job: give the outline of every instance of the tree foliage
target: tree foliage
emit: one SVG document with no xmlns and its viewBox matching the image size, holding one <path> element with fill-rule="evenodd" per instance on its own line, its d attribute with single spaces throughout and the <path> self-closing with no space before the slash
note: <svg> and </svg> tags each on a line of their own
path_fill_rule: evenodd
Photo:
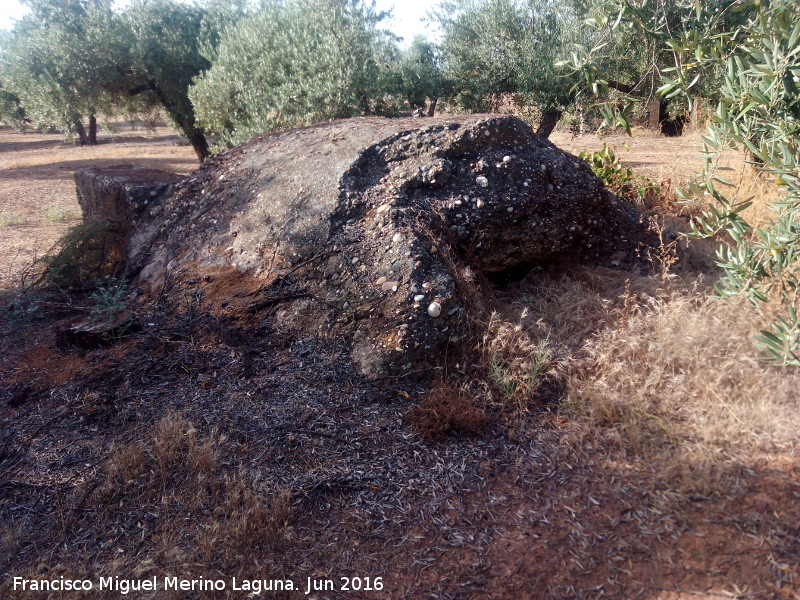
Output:
<svg viewBox="0 0 800 600">
<path fill-rule="evenodd" d="M 19 98 L 14 94 L 6 90 L 0 81 L 0 122 L 10 125 L 16 129 L 22 131 L 27 120 L 24 109 L 22 107 Z"/>
<path fill-rule="evenodd" d="M 199 77 L 190 92 L 200 122 L 224 144 L 234 144 L 260 133 L 302 125 L 330 118 L 339 118 L 381 111 L 383 98 L 390 76 L 391 39 L 377 27 L 384 15 L 375 11 L 374 6 L 360 0 L 288 0 L 264 3 L 257 13 L 228 28 L 222 36 L 212 67 Z"/>
<path fill-rule="evenodd" d="M 501 95 L 514 95 L 523 102 L 536 104 L 544 114 L 557 121 L 560 112 L 575 100 L 574 79 L 558 70 L 556 64 L 567 57 L 573 46 L 582 39 L 578 18 L 570 3 L 565 1 L 511 0 L 451 0 L 443 3 L 436 15 L 444 33 L 443 50 L 446 77 L 457 83 L 453 99 L 465 109 L 483 111 L 492 109 L 491 100 Z M 550 135 L 554 121 L 541 124 L 540 133 Z"/>
<path fill-rule="evenodd" d="M 97 115 L 121 110 L 130 113 L 144 112 L 159 106 L 189 140 L 201 160 L 208 155 L 208 146 L 202 129 L 197 125 L 188 92 L 193 79 L 210 66 L 208 55 L 212 54 L 223 29 L 243 15 L 243 0 L 209 0 L 203 4 L 186 4 L 177 0 L 135 0 L 121 13 L 115 12 L 111 0 L 25 0 L 32 13 L 20 21 L 4 42 L 0 75 L 6 95 L 1 97 L 4 114 L 11 110 L 15 101 L 24 109 L 25 116 L 36 127 L 60 127 L 63 131 L 78 130 L 82 141 L 93 142 Z M 89 117 L 90 133 L 85 137 L 82 122 L 83 117 Z"/>
<path fill-rule="evenodd" d="M 627 26 L 656 41 L 673 62 L 661 69 L 659 93 L 667 97 L 690 98 L 708 73 L 716 73 L 718 104 L 704 141 L 705 169 L 682 193 L 685 197 L 705 195 L 715 203 L 692 223 L 694 236 L 728 235 L 731 242 L 718 250 L 718 263 L 726 273 L 718 289 L 724 296 L 744 293 L 755 301 L 779 300 L 787 312 L 776 321 L 772 331 L 763 331 L 759 341 L 774 361 L 800 366 L 800 325 L 797 314 L 800 279 L 800 116 L 800 6 L 795 0 L 728 0 L 712 2 L 705 0 L 679 0 L 671 4 L 684 15 L 678 24 L 652 18 L 664 3 L 660 0 L 646 0 L 635 3 L 624 0 L 597 0 L 595 7 L 613 27 Z M 776 214 L 771 224 L 756 228 L 742 215 L 753 199 L 739 198 L 717 166 L 720 153 L 727 148 L 744 148 L 751 154 L 753 166 L 767 173 L 784 191 L 784 200 L 772 207 Z M 583 70 L 591 80 L 594 70 Z"/>
<path fill-rule="evenodd" d="M 636 102 L 646 99 L 656 99 L 662 104 L 662 118 L 681 122 L 687 115 L 692 98 L 701 98 L 712 103 L 719 101 L 722 70 L 719 61 L 698 61 L 693 50 L 701 46 L 701 53 L 716 45 L 716 53 L 724 52 L 723 46 L 734 47 L 743 26 L 752 14 L 753 4 L 744 5 L 735 0 L 715 0 L 702 2 L 691 0 L 648 0 L 633 2 L 626 0 L 576 0 L 586 18 L 585 24 L 596 32 L 591 45 L 577 45 L 571 55 L 571 66 L 580 72 L 595 94 L 604 94 L 611 88 L 622 93 L 624 98 Z M 661 86 L 673 73 L 685 73 L 684 65 L 692 68 L 692 81 L 683 81 L 685 92 L 682 97 L 664 92 Z M 610 108 L 605 107 L 606 122 L 625 126 L 627 115 L 613 116 Z M 704 31 L 712 37 L 702 39 L 698 37 Z"/>
<path fill-rule="evenodd" d="M 135 0 L 121 16 L 126 37 L 130 43 L 126 52 L 118 59 L 124 74 L 118 94 L 133 96 L 146 93 L 146 98 L 162 107 L 170 118 L 186 136 L 201 161 L 209 155 L 209 150 L 203 129 L 197 124 L 193 107 L 187 92 L 194 78 L 210 67 L 210 61 L 201 53 L 201 43 L 209 37 L 206 10 L 200 6 L 181 3 L 174 0 Z"/>
<path fill-rule="evenodd" d="M 110 0 L 28 0 L 24 3 L 33 11 L 17 23 L 13 33 L 4 40 L 1 71 L 4 87 L 24 107 L 25 115 L 36 127 L 57 127 L 66 132 L 77 127 L 83 142 L 93 141 L 94 135 L 85 136 L 81 119 L 87 115 L 93 123 L 96 115 L 109 107 L 112 101 L 102 86 L 115 72 L 114 51 L 108 46 L 115 37 L 106 33 L 114 29 L 114 16 Z"/>
<path fill-rule="evenodd" d="M 28 120 L 22 107 L 19 97 L 10 90 L 8 85 L 4 81 L 3 70 L 1 66 L 5 64 L 4 55 L 5 49 L 8 45 L 9 35 L 7 31 L 0 31 L 0 122 L 10 125 L 19 130 L 23 129 L 24 125 Z"/>
<path fill-rule="evenodd" d="M 433 43 L 422 37 L 416 36 L 410 46 L 400 52 L 397 61 L 398 85 L 398 91 L 412 108 L 421 108 L 425 106 L 426 97 L 430 99 L 435 110 L 435 102 L 443 95 L 447 93 L 449 86 L 443 76 L 441 64 L 442 60 L 440 49 Z"/>
</svg>

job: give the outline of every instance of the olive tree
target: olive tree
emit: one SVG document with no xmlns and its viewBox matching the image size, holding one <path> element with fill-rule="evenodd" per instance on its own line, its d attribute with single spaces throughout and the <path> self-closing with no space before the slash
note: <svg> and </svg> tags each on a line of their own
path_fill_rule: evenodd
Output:
<svg viewBox="0 0 800 600">
<path fill-rule="evenodd" d="M 14 101 L 33 125 L 43 127 L 57 127 L 78 132 L 81 143 L 96 144 L 97 114 L 122 110 L 136 114 L 159 106 L 190 141 L 200 161 L 209 155 L 208 143 L 201 127 L 197 124 L 188 91 L 193 79 L 212 64 L 209 59 L 224 29 L 244 15 L 244 0 L 207 0 L 201 4 L 188 4 L 175 0 L 135 0 L 120 13 L 114 10 L 112 0 L 25 0 L 31 11 L 2 42 L 0 76 L 5 94 L 0 99 L 12 111 Z M 88 117 L 88 134 L 83 125 L 83 117 Z"/>
<path fill-rule="evenodd" d="M 16 130 L 22 130 L 25 124 L 28 120 L 17 96 L 11 92 L 7 91 L 0 81 L 0 122 L 13 126 Z"/>
<path fill-rule="evenodd" d="M 441 51 L 435 44 L 420 36 L 416 36 L 409 47 L 401 51 L 397 60 L 398 82 L 398 93 L 403 96 L 412 108 L 423 108 L 427 97 L 430 101 L 427 116 L 434 116 L 438 100 L 446 92 L 448 85 L 443 75 L 441 65 Z"/>
<path fill-rule="evenodd" d="M 575 101 L 574 77 L 560 71 L 556 64 L 565 59 L 582 36 L 577 16 L 570 2 L 554 0 L 451 0 L 443 3 L 435 15 L 443 31 L 443 55 L 445 76 L 454 82 L 453 101 L 468 110 L 481 111 L 494 109 L 493 100 L 503 95 L 512 95 L 524 102 L 536 104 L 543 114 L 537 133 L 546 137 L 552 132 L 563 111 Z"/>
<path fill-rule="evenodd" d="M 0 31 L 0 122 L 10 125 L 19 130 L 24 128 L 25 123 L 29 122 L 22 107 L 18 96 L 8 89 L 8 85 L 3 80 L 2 65 L 5 64 L 4 55 L 10 39 L 10 32 L 4 31 Z"/>
<path fill-rule="evenodd" d="M 647 16 L 658 12 L 662 0 L 647 0 L 635 4 L 626 0 L 596 0 L 597 13 L 614 27 L 629 27 L 654 40 L 672 56 L 672 63 L 661 70 L 659 92 L 666 97 L 690 98 L 707 72 L 718 72 L 718 101 L 707 135 L 703 137 L 705 168 L 681 193 L 684 197 L 704 195 L 713 202 L 700 218 L 693 220 L 693 236 L 727 235 L 730 242 L 721 246 L 716 257 L 725 274 L 718 289 L 725 296 L 745 294 L 754 301 L 780 300 L 786 312 L 776 320 L 771 331 L 763 331 L 758 340 L 772 360 L 800 367 L 800 322 L 798 318 L 798 291 L 800 287 L 800 70 L 800 5 L 794 0 L 728 0 L 713 2 L 705 0 L 673 0 L 684 17 L 677 25 Z M 754 167 L 768 174 L 783 191 L 783 200 L 772 207 L 775 213 L 772 223 L 754 227 L 743 214 L 753 199 L 738 197 L 739 192 L 717 167 L 720 152 L 729 148 L 744 148 L 749 152 Z M 593 69 L 584 69 L 591 79 Z"/>
<path fill-rule="evenodd" d="M 393 40 L 377 26 L 385 15 L 376 11 L 373 4 L 358 0 L 288 0 L 284 2 L 265 2 L 258 12 L 227 28 L 221 38 L 211 67 L 197 78 L 189 93 L 200 123 L 211 132 L 225 145 L 235 144 L 261 133 L 303 125 L 331 118 L 339 118 L 381 111 L 385 95 L 390 85 Z"/>
<path fill-rule="evenodd" d="M 12 32 L 3 39 L 2 62 L 0 72 L 5 90 L 10 94 L 6 99 L 15 101 L 33 125 L 41 127 L 57 127 L 66 132 L 74 130 L 78 133 L 81 144 L 96 144 L 97 114 L 110 106 L 111 100 L 103 84 L 114 76 L 116 68 L 114 62 L 115 51 L 108 44 L 115 36 L 105 34 L 114 29 L 114 15 L 110 0 L 26 0 L 25 4 L 31 9 L 31 13 L 16 23 Z M 83 123 L 83 117 L 88 117 L 89 129 L 87 133 Z"/>
<path fill-rule="evenodd" d="M 209 145 L 203 128 L 197 121 L 194 107 L 189 97 L 189 90 L 195 78 L 212 66 L 209 57 L 218 43 L 221 30 L 242 16 L 241 4 L 217 3 L 210 7 L 183 3 L 176 0 L 134 0 L 121 16 L 125 36 L 129 43 L 125 52 L 119 55 L 118 62 L 121 78 L 116 82 L 114 91 L 118 97 L 143 95 L 139 100 L 162 107 L 168 116 L 187 138 L 201 162 L 209 155 Z"/>
<path fill-rule="evenodd" d="M 576 45 L 566 63 L 580 73 L 595 95 L 605 95 L 609 89 L 619 92 L 628 103 L 616 105 L 628 108 L 638 101 L 657 100 L 659 108 L 658 120 L 664 135 L 680 135 L 689 116 L 700 100 L 713 103 L 719 101 L 722 71 L 719 62 L 695 61 L 692 51 L 684 49 L 696 42 L 706 47 L 712 44 L 732 44 L 753 10 L 752 6 L 739 3 L 735 0 L 715 0 L 703 2 L 662 0 L 647 0 L 635 2 L 624 0 L 575 0 L 580 13 L 585 17 L 584 25 L 593 32 L 587 44 Z M 664 80 L 682 64 L 693 64 L 693 79 L 684 96 L 665 93 L 661 87 Z M 606 119 L 619 125 L 627 122 L 624 115 L 613 115 L 610 106 L 605 106 Z M 710 38 L 689 40 L 700 34 L 700 30 L 705 30 Z"/>
</svg>

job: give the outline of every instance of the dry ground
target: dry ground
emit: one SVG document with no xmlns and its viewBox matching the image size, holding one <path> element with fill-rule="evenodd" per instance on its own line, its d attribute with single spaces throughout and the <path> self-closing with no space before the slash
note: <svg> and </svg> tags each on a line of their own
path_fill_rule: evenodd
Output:
<svg viewBox="0 0 800 600">
<path fill-rule="evenodd" d="M 333 344 L 298 339 L 265 325 L 204 316 L 202 299 L 187 294 L 180 302 L 139 308 L 145 331 L 108 349 L 83 352 L 55 349 L 50 323 L 9 318 L 0 319 L 0 594 L 4 598 L 46 597 L 12 590 L 9 576 L 85 576 L 284 577 L 383 577 L 384 591 L 311 594 L 318 598 L 639 598 L 650 600 L 800 598 L 800 464 L 797 457 L 800 375 L 760 363 L 750 340 L 769 319 L 768 309 L 716 298 L 708 292 L 716 274 L 705 246 L 685 247 L 665 237 L 649 266 L 631 270 L 579 267 L 530 273 L 524 280 L 487 292 L 496 315 L 486 315 L 486 337 L 467 364 L 432 391 L 412 384 L 377 389 L 358 378 Z M 46 249 L 70 223 L 47 220 L 49 204 L 73 211 L 71 171 L 82 164 L 131 162 L 184 172 L 193 166 L 190 148 L 174 146 L 166 130 L 149 140 L 126 136 L 92 149 L 72 148 L 54 137 L 1 132 L 0 209 L 26 217 L 26 223 L 0 226 L 2 261 L 9 285 L 22 262 Z M 676 183 L 697 165 L 697 138 L 665 139 L 642 131 L 631 140 L 611 136 L 624 162 L 658 180 Z M 51 319 L 59 319 L 86 298 L 44 298 Z M 556 134 L 555 143 L 572 150 L 600 147 L 601 140 Z M 228 593 L 129 594 L 134 598 L 246 597 Z M 767 185 L 744 172 L 746 185 L 769 197 Z M 420 435 L 449 428 L 456 431 L 432 441 Z"/>
<path fill-rule="evenodd" d="M 134 130 L 126 123 L 117 123 L 117 135 L 99 134 L 99 146 L 80 148 L 57 133 L 42 134 L 31 130 L 21 134 L 8 127 L 0 127 L 0 266 L 0 286 L 8 285 L 21 267 L 49 250 L 68 225 L 80 222 L 80 212 L 76 202 L 73 174 L 76 170 L 90 165 L 132 163 L 183 174 L 195 168 L 197 163 L 190 146 L 178 146 L 175 133 L 166 127 L 159 127 L 153 132 Z"/>
</svg>

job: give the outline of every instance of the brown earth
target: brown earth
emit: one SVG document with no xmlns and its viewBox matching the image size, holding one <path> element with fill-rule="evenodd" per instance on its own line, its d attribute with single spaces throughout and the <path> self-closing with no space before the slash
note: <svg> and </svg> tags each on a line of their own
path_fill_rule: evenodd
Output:
<svg viewBox="0 0 800 600">
<path fill-rule="evenodd" d="M 638 598 L 657 600 L 708 598 L 797 598 L 800 572 L 800 471 L 795 440 L 758 432 L 760 442 L 740 445 L 735 436 L 708 441 L 699 434 L 688 406 L 725 405 L 724 398 L 690 393 L 674 399 L 679 409 L 627 404 L 632 392 L 613 394 L 616 404 L 594 406 L 584 392 L 605 373 L 591 362 L 593 339 L 609 345 L 616 334 L 692 293 L 687 307 L 703 304 L 704 274 L 678 260 L 668 273 L 593 267 L 537 272 L 491 293 L 487 300 L 508 326 L 508 346 L 521 347 L 529 335 L 551 336 L 552 367 L 545 386 L 511 402 L 499 393 L 489 370 L 450 373 L 439 394 L 450 392 L 457 411 L 480 410 L 489 422 L 480 430 L 427 440 L 407 413 L 430 394 L 426 385 L 401 383 L 378 389 L 362 379 L 336 344 L 202 311 L 202 298 L 187 291 L 137 309 L 144 330 L 105 350 L 56 349 L 53 324 L 92 304 L 91 298 L 58 294 L 37 298 L 46 322 L 32 312 L 6 311 L 0 321 L 0 592 L 3 598 L 48 597 L 14 590 L 9 577 L 125 577 L 292 578 L 301 586 L 311 578 L 383 577 L 383 591 L 311 593 L 312 598 Z M 127 154 L 129 162 L 180 172 L 193 168 L 191 149 L 174 147 L 165 133 L 153 143 L 126 137 L 90 150 L 66 146 L 53 137 L 2 131 L 3 165 L 0 210 L 21 212 L 29 223 L 0 227 L 7 285 L 36 248 L 41 253 L 70 223 L 48 223 L 42 211 L 50 201 L 74 209 L 72 169 L 89 163 L 116 164 Z M 683 174 L 696 152 L 693 141 L 635 136 L 624 160 L 643 163 L 656 177 Z M 764 394 L 798 388 L 797 375 L 763 367 Z M 673 360 L 665 366 L 644 359 L 640 389 L 658 366 L 679 383 L 692 367 Z M 128 598 L 246 597 L 228 589 L 227 593 L 129 593 Z M 743 359 L 729 377 L 732 386 L 762 368 Z M 650 353 L 669 344 L 658 337 L 624 340 L 620 349 L 641 342 Z M 559 134 L 553 140 L 569 149 L 599 144 L 595 138 L 574 140 Z M 62 598 L 120 598 L 119 592 L 50 596 Z M 747 318 L 746 306 L 715 309 Z M 782 421 L 796 422 L 789 403 Z M 474 352 L 496 348 L 490 340 Z"/>
<path fill-rule="evenodd" d="M 87 166 L 129 163 L 185 174 L 197 167 L 197 163 L 190 146 L 176 146 L 178 138 L 171 129 L 161 126 L 152 133 L 134 130 L 126 123 L 116 123 L 117 133 L 114 137 L 103 133 L 98 136 L 100 144 L 94 147 L 80 147 L 64 140 L 61 134 L 30 131 L 21 134 L 8 127 L 0 126 L 0 266 L 0 287 L 13 284 L 15 276 L 24 265 L 48 251 L 67 227 L 80 221 L 80 213 L 75 194 L 74 171 Z"/>
</svg>

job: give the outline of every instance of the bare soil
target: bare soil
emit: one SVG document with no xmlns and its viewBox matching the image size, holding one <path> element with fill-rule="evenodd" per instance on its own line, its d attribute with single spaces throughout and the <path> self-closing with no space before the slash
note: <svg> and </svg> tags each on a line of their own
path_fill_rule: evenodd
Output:
<svg viewBox="0 0 800 600">
<path fill-rule="evenodd" d="M 116 123 L 116 135 L 101 132 L 98 136 L 99 145 L 92 147 L 79 147 L 58 133 L 41 133 L 29 130 L 22 134 L 8 127 L 0 126 L 0 266 L 0 286 L 12 285 L 16 275 L 23 266 L 48 251 L 68 226 L 80 222 L 80 210 L 77 204 L 73 175 L 76 170 L 89 166 L 131 163 L 183 174 L 196 168 L 197 163 L 190 146 L 178 145 L 178 136 L 167 127 L 159 127 L 153 132 L 134 130 L 126 123 Z"/>
<path fill-rule="evenodd" d="M 741 450 L 732 438 L 700 443 L 689 411 L 660 409 L 670 403 L 626 407 L 624 396 L 613 407 L 593 407 L 572 380 L 602 380 L 588 350 L 593 340 L 643 318 L 669 295 L 705 294 L 708 274 L 677 263 L 671 273 L 584 267 L 538 272 L 494 292 L 491 305 L 508 322 L 553 335 L 553 371 L 524 407 L 503 401 L 489 383 L 489 373 L 452 373 L 443 385 L 463 412 L 481 411 L 481 426 L 428 440 L 408 413 L 431 393 L 428 385 L 406 383 L 377 387 L 359 377 L 335 340 L 308 340 L 241 317 L 210 316 L 197 294 L 165 294 L 160 304 L 129 301 L 144 330 L 102 350 L 57 349 L 53 327 L 93 303 L 86 295 L 55 293 L 37 298 L 42 315 L 5 309 L 0 321 L 0 590 L 2 598 L 46 597 L 13 589 L 10 577 L 146 577 L 223 578 L 229 583 L 226 592 L 132 592 L 127 598 L 244 598 L 248 594 L 230 590 L 230 578 L 292 578 L 303 590 L 307 577 L 333 580 L 339 589 L 342 577 L 383 577 L 383 590 L 269 594 L 260 597 L 363 598 L 639 598 L 651 600 L 751 598 L 800 599 L 800 465 L 795 442 L 760 433 L 763 442 Z M 83 165 L 127 162 L 182 173 L 194 168 L 191 148 L 174 146 L 175 136 L 163 129 L 151 140 L 131 132 L 93 148 L 74 148 L 54 136 L 0 131 L 0 209 L 25 216 L 25 224 L 0 226 L 0 263 L 9 286 L 24 263 L 47 249 L 71 222 L 49 222 L 42 213 L 51 202 L 74 210 L 72 172 Z M 652 177 L 679 179 L 695 164 L 696 139 L 668 139 L 643 132 L 620 157 Z M 553 141 L 568 149 L 600 146 L 600 140 L 556 134 Z M 699 407 L 726 399 L 689 395 L 668 400 Z M 788 390 L 797 376 L 764 368 L 763 374 Z M 120 598 L 119 592 L 59 593 L 58 598 Z M 677 378 L 688 367 L 675 361 L 664 368 Z M 8 308 L 19 302 L 8 292 L 2 302 Z M 736 370 L 724 377 L 736 384 Z M 638 374 L 647 381 L 647 363 Z"/>
</svg>

